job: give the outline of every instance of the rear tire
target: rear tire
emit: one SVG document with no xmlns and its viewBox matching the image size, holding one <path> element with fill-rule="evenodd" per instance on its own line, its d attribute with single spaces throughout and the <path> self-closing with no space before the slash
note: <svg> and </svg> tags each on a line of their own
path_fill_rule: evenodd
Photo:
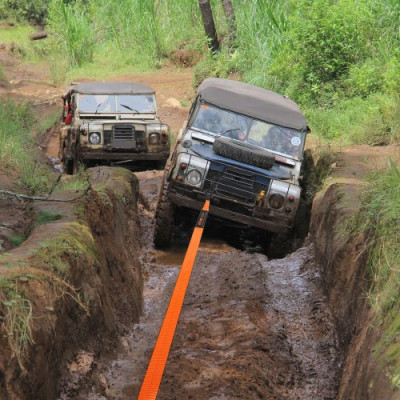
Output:
<svg viewBox="0 0 400 400">
<path fill-rule="evenodd" d="M 155 247 L 160 248 L 164 248 L 169 246 L 171 242 L 174 223 L 175 211 L 175 207 L 169 200 L 167 195 L 167 191 L 168 183 L 164 183 L 161 190 L 158 202 L 157 207 L 155 218 L 154 241 Z"/>
</svg>

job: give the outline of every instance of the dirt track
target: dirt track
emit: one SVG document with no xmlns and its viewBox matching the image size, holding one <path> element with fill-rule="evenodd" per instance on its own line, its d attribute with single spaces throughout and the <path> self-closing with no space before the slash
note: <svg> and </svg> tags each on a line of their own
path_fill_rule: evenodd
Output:
<svg viewBox="0 0 400 400">
<path fill-rule="evenodd" d="M 318 266 L 314 263 L 312 245 L 300 249 L 285 259 L 268 261 L 267 257 L 261 254 L 243 252 L 206 235 L 204 239 L 196 262 L 159 394 L 159 399 L 297 399 L 301 400 L 334 399 L 341 359 L 337 346 L 332 322 L 325 303 Z M 137 396 L 160 325 L 169 300 L 184 253 L 182 245 L 168 252 L 155 251 L 152 246 L 151 237 L 156 200 L 161 178 L 161 172 L 148 171 L 136 174 L 140 179 L 141 223 L 144 276 L 147 277 L 144 292 L 144 314 L 140 322 L 126 336 L 119 338 L 120 350 L 117 357 L 101 359 L 98 364 L 95 382 L 82 379 L 83 384 L 78 392 L 75 384 L 72 392 L 68 385 L 60 399 L 133 399 Z"/>
</svg>

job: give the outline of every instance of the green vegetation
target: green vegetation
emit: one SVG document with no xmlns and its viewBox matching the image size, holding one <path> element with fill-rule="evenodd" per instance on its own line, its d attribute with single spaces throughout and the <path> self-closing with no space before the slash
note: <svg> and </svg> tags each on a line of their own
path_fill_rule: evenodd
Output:
<svg viewBox="0 0 400 400">
<path fill-rule="evenodd" d="M 257 0 L 233 1 L 237 27 L 236 42 L 231 45 L 227 37 L 227 25 L 220 1 L 211 0 L 217 28 L 222 44 L 220 53 L 210 54 L 207 50 L 206 41 L 197 2 L 192 0 L 151 1 L 147 0 L 73 0 L 42 0 L 32 5 L 23 0 L 0 0 L 0 8 L 9 10 L 3 16 L 10 19 L 47 22 L 47 27 L 52 33 L 47 41 L 30 45 L 36 55 L 45 56 L 51 61 L 54 81 L 63 82 L 79 76 L 102 78 L 114 74 L 148 70 L 159 66 L 178 48 L 200 53 L 204 56 L 195 69 L 196 84 L 208 76 L 228 77 L 233 73 L 245 81 L 280 92 L 296 100 L 307 115 L 314 136 L 328 142 L 336 141 L 342 144 L 362 143 L 374 145 L 394 142 L 400 139 L 399 95 L 400 87 L 400 6 L 398 0 L 298 0 Z M 17 34 L 19 28 L 15 27 L 3 31 L 11 31 L 19 49 L 29 48 Z M 1 32 L 0 42 L 11 42 L 2 36 L 8 34 Z"/>
<path fill-rule="evenodd" d="M 52 51 L 50 55 L 54 62 L 53 75 L 56 80 L 63 80 L 88 74 L 92 77 L 103 77 L 111 74 L 136 71 L 144 71 L 159 66 L 162 59 L 166 57 L 182 43 L 192 46 L 202 36 L 202 27 L 199 17 L 198 6 L 191 0 L 171 1 L 167 2 L 142 0 L 132 1 L 128 0 L 116 1 L 78 1 L 68 3 L 62 0 L 51 0 L 49 6 L 48 27 L 53 33 L 50 39 Z M 60 56 L 64 61 L 60 66 Z"/>
<path fill-rule="evenodd" d="M 11 101 L 2 101 L 0 103 L 0 162 L 3 167 L 17 172 L 20 185 L 33 193 L 45 190 L 51 180 L 51 172 L 49 168 L 39 161 L 39 151 L 30 132 L 35 128 L 35 120 L 32 108 L 29 104 L 22 103 L 18 105 Z"/>
<path fill-rule="evenodd" d="M 9 235 L 8 238 L 13 246 L 13 247 L 17 247 L 23 243 L 27 238 L 27 235 Z"/>
<path fill-rule="evenodd" d="M 46 211 L 40 211 L 37 218 L 36 223 L 38 225 L 43 225 L 48 223 L 53 222 L 62 218 L 62 215 L 58 212 L 54 210 L 50 210 Z"/>
<path fill-rule="evenodd" d="M 4 19 L 20 21 L 28 21 L 37 24 L 39 24 L 43 22 L 47 14 L 47 10 L 49 1 L 47 0 L 37 0 L 33 1 L 19 0 L 0 0 L 0 14 Z"/>
<path fill-rule="evenodd" d="M 337 141 L 344 145 L 353 143 L 382 144 L 398 141 L 400 137 L 399 98 L 400 82 L 400 6 L 398 0 L 298 0 L 256 0 L 234 1 L 237 31 L 236 40 L 231 46 L 227 36 L 227 25 L 220 1 L 211 1 L 217 28 L 222 44 L 221 51 L 214 55 L 208 52 L 197 2 L 192 0 L 151 1 L 147 0 L 98 1 L 90 0 L 44 0 L 21 7 L 25 0 L 0 0 L 0 8 L 9 7 L 4 17 L 32 21 L 43 18 L 52 34 L 45 44 L 30 44 L 36 54 L 45 55 L 52 63 L 53 79 L 59 83 L 80 76 L 100 78 L 113 74 L 147 70 L 158 67 L 178 48 L 200 53 L 204 56 L 195 69 L 196 84 L 208 76 L 229 77 L 233 72 L 245 81 L 280 92 L 296 100 L 307 115 L 314 135 L 325 141 Z M 26 49 L 23 41 L 16 38 L 19 48 Z"/>
<path fill-rule="evenodd" d="M 400 169 L 391 161 L 390 169 L 373 174 L 369 179 L 369 185 L 364 195 L 363 205 L 358 216 L 357 230 L 366 232 L 369 242 L 368 246 L 371 287 L 369 295 L 371 303 L 375 311 L 377 326 L 384 326 L 384 332 L 378 346 L 377 357 L 388 369 L 389 376 L 393 384 L 400 388 L 400 305 L 399 301 L 400 285 L 400 254 L 398 250 L 400 246 Z"/>
<path fill-rule="evenodd" d="M 24 292 L 20 289 L 21 283 L 29 280 L 31 276 L 25 276 L 11 278 L 7 279 L 1 279 L 0 286 L 6 296 L 6 300 L 3 301 L 3 306 L 5 306 L 4 325 L 5 331 L 7 335 L 8 342 L 13 353 L 17 359 L 21 367 L 23 367 L 23 362 L 29 345 L 33 343 L 31 326 L 32 324 L 32 303 L 25 297 Z"/>
<path fill-rule="evenodd" d="M 37 249 L 36 253 L 40 261 L 37 262 L 37 266 L 45 269 L 48 265 L 60 278 L 68 280 L 69 276 L 70 263 L 68 261 L 68 257 L 81 258 L 85 258 L 85 264 L 88 265 L 95 263 L 97 259 L 96 249 L 93 237 L 90 232 L 88 227 L 75 222 L 66 227 L 63 232 L 59 234 L 54 238 L 44 242 Z"/>
</svg>

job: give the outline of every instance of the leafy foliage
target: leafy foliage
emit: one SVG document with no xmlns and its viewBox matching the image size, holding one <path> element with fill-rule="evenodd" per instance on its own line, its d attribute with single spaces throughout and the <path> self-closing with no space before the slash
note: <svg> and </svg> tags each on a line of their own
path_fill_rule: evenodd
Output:
<svg viewBox="0 0 400 400">
<path fill-rule="evenodd" d="M 23 21 L 25 20 L 34 23 L 39 24 L 43 23 L 47 15 L 49 0 L 37 0 L 33 1 L 19 0 L 0 0 L 0 19 L 16 19 L 19 21 Z"/>
<path fill-rule="evenodd" d="M 24 187 L 32 192 L 42 191 L 46 189 L 49 182 L 50 171 L 47 167 L 38 162 L 39 157 L 39 153 L 36 149 L 33 137 L 30 132 L 35 126 L 35 120 L 32 108 L 29 104 L 22 103 L 18 105 L 11 101 L 0 101 L 0 161 L 3 166 L 11 168 L 16 171 L 20 177 L 20 184 Z"/>
</svg>

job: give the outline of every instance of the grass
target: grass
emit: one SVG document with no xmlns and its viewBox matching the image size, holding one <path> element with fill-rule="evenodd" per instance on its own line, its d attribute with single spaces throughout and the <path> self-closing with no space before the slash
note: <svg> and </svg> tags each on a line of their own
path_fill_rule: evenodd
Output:
<svg viewBox="0 0 400 400">
<path fill-rule="evenodd" d="M 400 98 L 386 95 L 373 94 L 364 99 L 359 97 L 343 100 L 339 102 L 333 107 L 329 109 L 309 108 L 305 111 L 308 116 L 308 120 L 314 134 L 322 140 L 326 142 L 340 143 L 342 145 L 358 144 L 381 145 L 400 141 Z"/>
<path fill-rule="evenodd" d="M 29 37 L 35 30 L 33 27 L 27 24 L 17 24 L 19 25 L 9 26 L 5 28 L 4 26 L 0 28 L 0 43 L 9 44 L 13 43 L 18 46 L 22 48 L 26 48 L 30 47 L 31 42 Z"/>
<path fill-rule="evenodd" d="M 23 372 L 25 372 L 24 364 L 25 364 L 29 347 L 34 345 L 33 331 L 35 315 L 33 305 L 29 298 L 30 289 L 28 285 L 30 281 L 36 280 L 38 284 L 43 285 L 45 290 L 50 293 L 49 300 L 53 299 L 53 301 L 46 309 L 52 312 L 55 310 L 52 304 L 56 304 L 58 299 L 67 297 L 71 299 L 88 315 L 89 309 L 87 302 L 82 301 L 80 297 L 79 290 L 66 281 L 56 276 L 46 276 L 36 273 L 29 272 L 0 278 L 0 289 L 3 293 L 2 312 L 3 316 L 2 321 L 6 335 L 7 342 L 13 354 L 16 358 Z"/>
<path fill-rule="evenodd" d="M 37 266 L 45 269 L 48 264 L 56 275 L 63 279 L 67 279 L 69 275 L 69 271 L 70 265 L 67 259 L 71 257 L 78 258 L 85 258 L 86 262 L 85 263 L 89 265 L 97 261 L 97 254 L 94 241 L 88 227 L 87 227 L 76 222 L 70 224 L 63 232 L 59 234 L 53 239 L 41 243 L 36 252 L 36 254 L 39 258 L 40 262 Z"/>
<path fill-rule="evenodd" d="M 45 165 L 40 162 L 40 155 L 31 133 L 34 129 L 36 125 L 32 107 L 27 103 L 16 104 L 11 101 L 0 100 L 0 162 L 3 168 L 13 170 L 17 172 L 19 178 L 17 183 L 24 189 L 28 190 L 32 193 L 40 192 L 47 189 L 48 185 L 51 180 L 51 170 Z"/>
<path fill-rule="evenodd" d="M 30 279 L 30 276 L 23 275 L 21 281 L 18 276 L 11 279 L 2 279 L 0 282 L 0 286 L 3 290 L 7 298 L 2 302 L 5 307 L 5 313 L 3 322 L 8 342 L 13 353 L 24 371 L 23 364 L 27 351 L 29 345 L 33 344 L 32 331 L 32 304 L 25 296 L 20 287 L 24 282 Z"/>
<path fill-rule="evenodd" d="M 56 221 L 62 218 L 62 214 L 54 210 L 48 210 L 44 211 L 40 211 L 36 220 L 36 224 L 40 226 L 48 223 Z"/>
<path fill-rule="evenodd" d="M 0 25 L 0 43 L 2 43 L 9 47 L 13 46 L 12 54 L 30 62 L 37 63 L 41 63 L 48 52 L 48 47 L 49 43 L 45 41 L 30 41 L 29 36 L 36 31 L 33 27 L 25 23 L 20 23 L 12 26 L 2 27 Z"/>
<path fill-rule="evenodd" d="M 398 164 L 391 160 L 390 169 L 377 172 L 370 176 L 368 188 L 364 194 L 363 205 L 357 217 L 357 229 L 367 232 L 369 255 L 369 274 L 371 282 L 369 298 L 376 315 L 376 324 L 383 327 L 383 334 L 380 340 L 376 345 L 376 356 L 379 362 L 385 366 L 387 374 L 393 385 L 400 388 L 400 303 L 399 299 L 400 293 L 400 242 L 400 172 Z"/>
<path fill-rule="evenodd" d="M 27 239 L 28 235 L 9 235 L 8 238 L 11 243 L 14 246 L 12 247 L 17 247 L 20 245 Z"/>
</svg>

